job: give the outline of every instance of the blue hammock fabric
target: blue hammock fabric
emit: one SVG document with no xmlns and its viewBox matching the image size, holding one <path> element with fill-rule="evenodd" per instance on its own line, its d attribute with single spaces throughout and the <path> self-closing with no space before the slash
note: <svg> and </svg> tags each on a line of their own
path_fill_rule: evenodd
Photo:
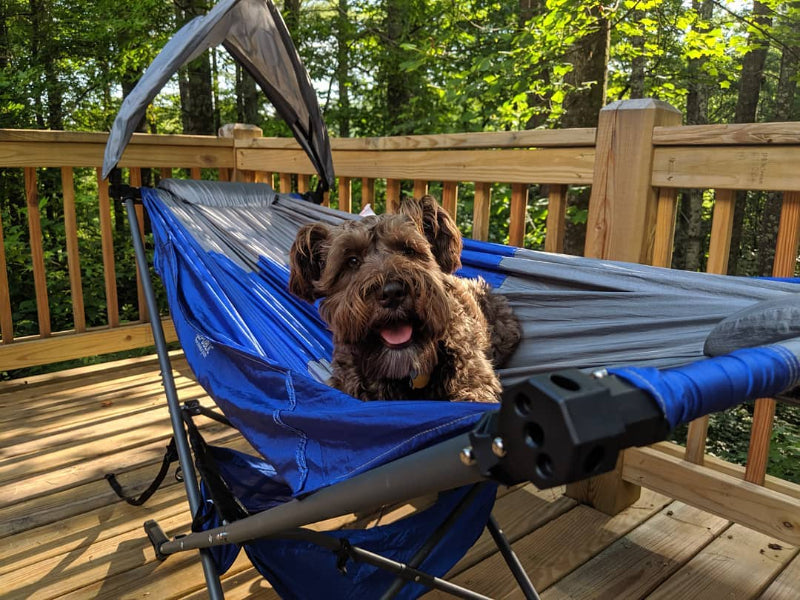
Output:
<svg viewBox="0 0 800 600">
<path fill-rule="evenodd" d="M 491 405 L 439 401 L 361 402 L 326 385 L 332 340 L 315 307 L 288 293 L 287 251 L 298 227 L 307 221 L 324 220 L 333 223 L 355 217 L 275 194 L 268 186 L 169 181 L 159 190 L 142 189 L 155 240 L 155 267 L 165 285 L 173 321 L 187 359 L 199 382 L 259 456 L 211 448 L 223 476 L 250 513 L 260 511 L 331 485 L 474 428 Z M 485 278 L 498 292 L 506 294 L 523 325 L 523 342 L 508 367 L 500 372 L 504 385 L 539 371 L 563 367 L 594 368 L 610 365 L 612 372 L 653 393 L 673 426 L 714 410 L 721 410 L 768 390 L 776 391 L 799 381 L 800 368 L 794 348 L 752 349 L 701 361 L 704 338 L 716 323 L 736 310 L 773 298 L 798 299 L 796 284 L 767 281 L 740 281 L 625 264 L 551 255 L 465 239 L 460 276 Z M 372 597 L 384 592 L 393 577 L 363 564 L 348 570 L 350 577 L 340 577 L 332 552 L 292 541 L 265 540 L 244 546 L 253 563 L 284 597 Z M 405 563 L 418 546 L 416 533 L 433 531 L 466 492 L 462 489 L 442 494 L 435 506 L 397 523 L 364 531 L 339 532 L 351 541 Z M 479 536 L 493 507 L 495 487 L 490 485 L 423 566 L 438 577 L 448 571 Z M 239 548 L 212 550 L 222 573 L 230 566 Z M 406 586 L 401 597 L 415 597 L 425 591 L 420 586 Z M 331 577 L 303 578 L 310 565 Z M 213 511 L 208 507 L 204 529 L 216 526 Z M 260 236 L 268 231 L 277 239 L 263 244 Z M 690 308 L 684 300 L 689 289 L 694 297 Z"/>
</svg>

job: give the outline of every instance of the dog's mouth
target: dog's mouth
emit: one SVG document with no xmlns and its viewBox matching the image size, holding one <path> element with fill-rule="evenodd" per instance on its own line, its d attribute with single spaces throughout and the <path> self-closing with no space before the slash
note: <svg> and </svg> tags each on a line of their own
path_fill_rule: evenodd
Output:
<svg viewBox="0 0 800 600">
<path fill-rule="evenodd" d="M 400 349 L 409 345 L 412 341 L 414 331 L 412 325 L 408 322 L 400 322 L 384 326 L 379 329 L 379 334 L 384 345 L 392 349 Z"/>
</svg>

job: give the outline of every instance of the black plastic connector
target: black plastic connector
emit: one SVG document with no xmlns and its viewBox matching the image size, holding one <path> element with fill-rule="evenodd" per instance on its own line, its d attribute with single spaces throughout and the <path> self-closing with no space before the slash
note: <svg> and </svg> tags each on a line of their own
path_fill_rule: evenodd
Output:
<svg viewBox="0 0 800 600">
<path fill-rule="evenodd" d="M 144 528 L 148 538 L 153 546 L 156 558 L 160 561 L 164 561 L 169 556 L 162 553 L 160 549 L 163 543 L 167 542 L 168 538 L 158 523 L 153 520 L 149 520 L 144 523 Z"/>
<path fill-rule="evenodd" d="M 535 376 L 505 391 L 497 420 L 497 441 L 493 446 L 493 453 L 500 459 L 491 470 L 491 477 L 507 484 L 530 480 L 541 489 L 577 481 L 614 469 L 619 451 L 628 447 L 645 445 L 666 439 L 670 427 L 656 401 L 647 393 L 614 376 L 598 377 L 573 369 Z"/>
<path fill-rule="evenodd" d="M 141 203 L 141 190 L 140 188 L 121 183 L 113 183 L 109 185 L 109 196 L 119 202 L 124 204 L 126 200 L 133 200 L 135 204 L 137 203 Z"/>
</svg>

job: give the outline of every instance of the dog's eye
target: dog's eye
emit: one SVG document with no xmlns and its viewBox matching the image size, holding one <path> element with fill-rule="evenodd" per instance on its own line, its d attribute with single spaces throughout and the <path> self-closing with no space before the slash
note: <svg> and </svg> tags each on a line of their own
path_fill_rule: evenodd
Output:
<svg viewBox="0 0 800 600">
<path fill-rule="evenodd" d="M 347 266 L 352 269 L 356 269 L 361 265 L 361 261 L 358 257 L 354 256 L 352 256 L 348 258 L 347 262 Z"/>
<path fill-rule="evenodd" d="M 415 249 L 409 246 L 405 246 L 402 250 L 402 254 L 407 257 L 413 257 L 417 255 L 417 253 Z"/>
</svg>

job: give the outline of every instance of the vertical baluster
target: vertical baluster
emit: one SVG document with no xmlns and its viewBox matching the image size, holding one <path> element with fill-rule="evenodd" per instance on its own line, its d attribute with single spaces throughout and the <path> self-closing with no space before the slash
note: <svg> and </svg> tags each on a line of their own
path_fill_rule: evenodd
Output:
<svg viewBox="0 0 800 600">
<path fill-rule="evenodd" d="M 50 335 L 51 331 L 49 304 L 47 289 L 42 235 L 39 208 L 39 202 L 36 171 L 33 167 L 24 168 L 25 189 L 27 204 L 28 220 L 33 276 L 36 296 L 38 323 L 40 336 L 45 337 Z"/>
<path fill-rule="evenodd" d="M 61 167 L 61 177 L 64 205 L 64 217 L 66 244 L 74 324 L 75 332 L 83 332 L 86 328 L 85 314 L 82 285 L 76 215 L 73 171 L 71 167 Z"/>
<path fill-rule="evenodd" d="M 199 180 L 202 178 L 202 174 L 201 169 L 200 167 L 192 167 L 190 170 L 190 175 L 193 180 Z"/>
<path fill-rule="evenodd" d="M 414 180 L 414 185 L 413 190 L 414 198 L 420 199 L 428 193 L 428 182 L 424 180 Z"/>
<path fill-rule="evenodd" d="M 99 205 L 99 216 L 101 235 L 101 243 L 104 268 L 104 279 L 107 308 L 108 326 L 113 327 L 119 326 L 119 317 L 113 242 L 113 230 L 111 220 L 111 212 L 108 185 L 102 178 L 101 170 L 97 168 L 97 174 Z"/>
<path fill-rule="evenodd" d="M 340 177 L 338 181 L 338 206 L 339 210 L 350 213 L 352 212 L 352 182 L 351 178 L 345 177 Z"/>
<path fill-rule="evenodd" d="M 514 246 L 523 247 L 526 224 L 528 187 L 526 184 L 512 183 L 509 234 L 509 244 Z"/>
<path fill-rule="evenodd" d="M 788 192 L 784 194 L 772 273 L 774 277 L 794 277 L 800 237 L 800 192 Z M 765 479 L 776 405 L 775 401 L 770 398 L 756 399 L 745 473 L 745 480 L 762 486 Z"/>
<path fill-rule="evenodd" d="M 298 188 L 298 193 L 302 194 L 308 191 L 310 187 L 310 176 L 306 174 L 297 174 Z"/>
<path fill-rule="evenodd" d="M 362 178 L 361 203 L 362 210 L 369 203 L 374 210 L 375 191 L 374 187 L 375 181 L 371 178 Z"/>
<path fill-rule="evenodd" d="M 654 237 L 654 243 L 652 265 L 666 268 L 671 267 L 676 223 L 677 205 L 677 190 L 673 188 L 659 188 L 657 202 L 657 209 Z"/>
<path fill-rule="evenodd" d="M 280 189 L 280 193 L 285 194 L 291 193 L 292 189 L 292 181 L 291 174 L 287 173 L 280 173 L 279 178 Z"/>
<path fill-rule="evenodd" d="M 473 214 L 473 225 L 472 238 L 476 240 L 488 241 L 489 221 L 491 198 L 491 184 L 484 182 L 475 182 Z"/>
<path fill-rule="evenodd" d="M 563 253 L 566 221 L 567 195 L 568 186 L 564 185 L 550 185 L 548 195 L 548 212 L 546 222 L 545 251 L 555 253 Z"/>
<path fill-rule="evenodd" d="M 274 189 L 273 176 L 273 172 L 263 171 L 255 171 L 255 182 L 260 183 L 265 183 Z"/>
<path fill-rule="evenodd" d="M 442 201 L 441 199 L 442 206 L 455 221 L 457 212 L 458 183 L 453 181 L 443 181 Z"/>
<path fill-rule="evenodd" d="M 166 167 L 160 169 L 159 174 L 160 180 L 162 180 L 172 178 L 172 168 Z"/>
<path fill-rule="evenodd" d="M 12 342 L 14 337 L 13 330 L 12 308 L 11 306 L 6 257 L 2 221 L 2 215 L 0 212 L 0 330 L 2 333 L 2 343 L 8 343 Z"/>
<path fill-rule="evenodd" d="M 144 293 L 144 289 L 142 279 L 142 275 L 137 264 L 136 267 L 137 295 L 137 302 L 140 321 L 149 321 L 149 314 Z M 143 240 L 145 236 L 144 225 L 145 221 L 144 216 L 144 206 L 140 203 L 136 203 L 135 210 L 139 227 L 140 234 Z M 142 173 L 140 167 L 132 167 L 130 170 L 130 185 L 139 188 L 142 186 Z M 123 206 L 117 205 L 114 210 L 123 210 Z"/>
<path fill-rule="evenodd" d="M 401 181 L 396 179 L 386 179 L 386 200 L 385 213 L 395 213 L 399 207 L 401 192 Z"/>
<path fill-rule="evenodd" d="M 722 274 L 726 273 L 731 240 L 735 199 L 735 191 L 729 190 L 716 190 L 707 271 L 711 273 Z M 698 464 L 703 464 L 708 427 L 708 415 L 691 422 L 688 429 L 685 456 L 685 460 Z"/>
</svg>

